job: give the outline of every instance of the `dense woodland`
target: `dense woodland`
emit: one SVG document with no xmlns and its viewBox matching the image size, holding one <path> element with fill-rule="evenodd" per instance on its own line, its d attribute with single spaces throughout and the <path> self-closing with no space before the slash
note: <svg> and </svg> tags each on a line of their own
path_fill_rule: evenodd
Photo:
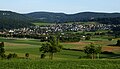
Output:
<svg viewBox="0 0 120 69">
<path fill-rule="evenodd" d="M 85 22 L 94 21 L 102 23 L 103 23 L 107 24 L 105 23 L 110 24 L 108 23 L 113 24 L 115 23 L 116 24 L 120 24 L 119 18 L 120 20 L 119 16 L 120 18 L 120 14 L 118 13 L 101 13 L 89 12 L 85 12 L 74 14 L 69 14 L 59 13 L 45 12 L 33 12 L 35 13 L 24 14 L 29 17 L 32 17 L 36 20 L 32 20 L 36 22 L 42 21 L 43 22 L 58 23 L 73 22 Z"/>
<path fill-rule="evenodd" d="M 10 29 L 19 28 L 33 26 L 33 24 L 31 23 L 37 22 L 41 22 L 56 23 L 63 23 L 68 22 L 66 23 L 73 22 L 88 22 L 92 21 L 93 22 L 97 22 L 105 24 L 120 24 L 120 14 L 118 13 L 102 13 L 86 12 L 74 14 L 69 14 L 59 13 L 43 12 L 37 12 L 25 14 L 20 14 L 15 12 L 7 11 L 0 11 L 0 29 Z"/>
<path fill-rule="evenodd" d="M 98 22 L 104 24 L 120 24 L 120 17 L 117 17 L 113 18 L 101 18 L 90 20 L 93 21 Z"/>
<path fill-rule="evenodd" d="M 17 28 L 28 27 L 34 25 L 30 22 L 30 18 L 25 16 L 24 15 L 13 12 L 9 11 L 0 11 L 0 29 L 13 29 Z"/>
</svg>

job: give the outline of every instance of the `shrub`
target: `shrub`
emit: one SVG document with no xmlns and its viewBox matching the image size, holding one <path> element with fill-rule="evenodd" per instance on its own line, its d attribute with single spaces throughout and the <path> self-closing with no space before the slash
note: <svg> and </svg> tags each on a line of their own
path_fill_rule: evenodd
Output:
<svg viewBox="0 0 120 69">
<path fill-rule="evenodd" d="M 11 52 L 7 57 L 7 59 L 16 58 L 17 58 L 17 54 L 13 53 L 15 54 L 11 54 Z"/>
<path fill-rule="evenodd" d="M 113 52 L 105 51 L 100 54 L 115 54 Z"/>
<path fill-rule="evenodd" d="M 120 46 L 120 40 L 118 40 L 116 46 Z"/>
<path fill-rule="evenodd" d="M 12 54 L 12 56 L 13 58 L 17 58 L 17 54 L 13 53 L 15 54 Z"/>
<path fill-rule="evenodd" d="M 1 54 L 1 58 L 4 59 L 6 59 L 6 55 L 5 54 Z"/>
<path fill-rule="evenodd" d="M 41 59 L 43 59 L 47 56 L 45 54 L 41 54 Z"/>
<path fill-rule="evenodd" d="M 109 41 L 112 41 L 112 38 L 108 38 Z"/>
<path fill-rule="evenodd" d="M 86 40 L 90 40 L 91 38 L 92 37 L 88 36 L 84 39 Z"/>
<path fill-rule="evenodd" d="M 4 58 L 3 57 L 5 54 L 4 55 L 5 51 L 4 46 L 4 42 L 1 42 L 0 45 L 0 58 Z"/>
<path fill-rule="evenodd" d="M 25 56 L 27 59 L 29 57 L 29 53 L 26 53 Z"/>
</svg>

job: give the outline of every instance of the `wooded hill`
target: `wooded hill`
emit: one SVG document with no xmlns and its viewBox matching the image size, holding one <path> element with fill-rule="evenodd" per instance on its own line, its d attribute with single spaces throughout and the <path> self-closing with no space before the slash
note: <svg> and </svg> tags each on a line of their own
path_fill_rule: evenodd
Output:
<svg viewBox="0 0 120 69">
<path fill-rule="evenodd" d="M 19 28 L 33 26 L 33 24 L 31 23 L 38 22 L 43 22 L 54 23 L 58 23 L 73 22 L 89 22 L 89 21 L 102 23 L 107 24 L 120 24 L 120 13 L 101 13 L 89 12 L 85 12 L 74 14 L 68 14 L 60 13 L 44 12 L 36 12 L 24 14 L 22 14 L 10 11 L 0 11 L 0 29 L 8 29 Z"/>
<path fill-rule="evenodd" d="M 25 15 L 14 12 L 8 11 L 0 11 L 0 29 L 9 29 L 18 28 L 27 27 L 32 25 L 34 25 L 30 22 L 31 18 L 25 16 Z"/>
<path fill-rule="evenodd" d="M 120 13 L 103 13 L 89 12 L 85 12 L 74 14 L 69 14 L 59 13 L 45 12 L 32 12 L 34 13 L 24 14 L 29 17 L 32 17 L 37 20 L 33 20 L 37 22 L 37 21 L 40 22 L 38 21 L 46 22 L 57 23 L 72 22 L 85 22 L 94 21 L 103 23 L 107 23 L 110 24 L 108 23 L 112 24 L 113 22 L 113 25 L 116 20 L 116 23 L 114 24 L 120 24 L 120 20 L 119 16 L 120 18 Z"/>
</svg>

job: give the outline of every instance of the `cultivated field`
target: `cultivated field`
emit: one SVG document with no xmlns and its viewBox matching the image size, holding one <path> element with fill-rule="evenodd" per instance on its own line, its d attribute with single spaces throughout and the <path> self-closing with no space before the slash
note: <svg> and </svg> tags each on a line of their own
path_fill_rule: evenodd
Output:
<svg viewBox="0 0 120 69">
<path fill-rule="evenodd" d="M 120 67 L 120 60 L 28 60 L 24 59 L 20 60 L 16 59 L 18 60 L 0 60 L 0 69 L 119 69 Z"/>
<path fill-rule="evenodd" d="M 119 69 L 120 67 L 120 62 L 119 57 L 120 51 L 120 47 L 108 46 L 110 44 L 115 44 L 117 40 L 118 39 L 111 40 L 113 41 L 108 41 L 108 40 L 103 38 L 99 39 L 100 38 L 94 38 L 90 40 L 86 41 L 75 42 L 71 42 L 61 43 L 62 44 L 64 48 L 70 49 L 74 49 L 83 50 L 84 47 L 92 42 L 92 43 L 99 44 L 102 46 L 102 51 L 107 51 L 115 53 L 113 54 L 101 54 L 99 60 L 95 59 L 96 60 L 87 59 L 83 58 L 87 55 L 85 53 L 81 51 L 63 50 L 61 52 L 55 53 L 54 58 L 53 60 L 50 60 L 48 56 L 44 59 L 40 59 L 40 56 L 41 52 L 39 52 L 39 47 L 40 49 L 41 45 L 43 42 L 38 41 L 40 40 L 32 39 L 20 39 L 14 38 L 16 39 L 10 38 L 2 38 L 1 36 L 0 41 L 0 42 L 4 41 L 5 43 L 5 48 L 6 54 L 12 53 L 16 53 L 20 58 L 16 59 L 4 60 L 0 60 L 0 69 L 31 69 Z M 25 59 L 25 53 L 29 53 L 30 55 L 29 59 Z M 113 58 L 118 58 L 116 59 L 111 59 Z"/>
</svg>

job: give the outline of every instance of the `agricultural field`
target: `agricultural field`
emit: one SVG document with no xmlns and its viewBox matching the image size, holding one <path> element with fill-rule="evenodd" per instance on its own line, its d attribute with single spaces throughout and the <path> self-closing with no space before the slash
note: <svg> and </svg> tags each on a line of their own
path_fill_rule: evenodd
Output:
<svg viewBox="0 0 120 69">
<path fill-rule="evenodd" d="M 34 25 L 39 26 L 51 25 L 54 25 L 56 23 L 33 23 Z"/>
<path fill-rule="evenodd" d="M 55 25 L 55 23 L 43 23 L 45 22 L 41 23 L 43 22 L 39 22 L 37 23 L 33 23 L 34 25 L 39 26 L 51 25 Z M 75 23 L 83 25 L 87 25 L 94 24 L 100 24 L 96 22 L 73 22 Z M 64 24 L 69 24 L 70 25 L 74 23 L 72 22 L 68 22 L 70 23 L 61 23 Z"/>
<path fill-rule="evenodd" d="M 44 59 L 42 59 L 40 58 L 41 52 L 39 51 L 39 47 L 40 49 L 42 43 L 44 43 L 45 42 L 41 42 L 37 39 L 28 39 L 20 38 L 22 39 L 12 38 L 6 38 L 0 37 L 0 42 L 5 42 L 5 54 L 14 53 L 15 53 L 21 58 L 16 59 L 4 60 L 0 60 L 0 69 L 31 69 L 29 68 L 36 69 L 108 69 L 119 69 L 120 67 L 120 62 L 119 57 L 120 51 L 120 47 L 108 46 L 110 44 L 116 44 L 117 39 L 113 39 L 112 41 L 107 41 L 109 40 L 104 37 L 102 38 L 93 38 L 90 40 L 83 41 L 77 42 L 69 42 L 61 43 L 61 46 L 62 44 L 64 48 L 69 49 L 74 49 L 83 50 L 85 46 L 90 44 L 91 42 L 97 44 L 101 45 L 102 47 L 102 51 L 107 51 L 115 53 L 113 54 L 100 54 L 100 58 L 99 60 L 95 59 L 94 60 L 90 59 L 83 58 L 87 55 L 85 53 L 81 51 L 63 50 L 61 52 L 55 53 L 53 60 L 50 60 L 48 54 L 45 54 L 48 56 Z M 25 53 L 29 53 L 30 54 L 29 59 L 25 59 Z M 112 59 L 112 58 L 116 58 L 117 59 Z"/>
<path fill-rule="evenodd" d="M 15 59 L 13 60 L 0 60 L 0 69 L 119 69 L 120 67 L 120 60 L 59 60 L 61 59 L 57 60 L 33 60 L 19 59 L 21 60 L 17 59 L 17 60 Z"/>
<path fill-rule="evenodd" d="M 38 41 L 40 40 L 34 39 L 19 39 L 15 38 L 17 39 L 5 38 L 0 38 L 0 42 L 3 42 L 1 41 L 5 42 L 5 47 L 6 53 L 11 53 L 9 52 L 13 53 L 17 53 L 19 56 L 19 54 L 23 56 L 24 58 L 24 54 L 27 53 L 29 53 L 32 57 L 32 55 L 38 57 L 40 57 L 41 52 L 40 54 L 39 49 L 40 48 L 42 43 L 45 43 L 43 42 Z M 74 49 L 83 50 L 85 46 L 86 46 L 92 42 L 92 43 L 101 45 L 102 47 L 102 51 L 108 51 L 113 52 L 119 54 L 120 50 L 120 47 L 108 46 L 110 44 L 116 44 L 117 40 L 118 39 L 111 40 L 113 41 L 108 41 L 107 39 L 103 38 L 99 39 L 101 38 L 93 38 L 93 39 L 85 41 L 75 42 L 69 42 L 61 43 L 61 46 L 62 44 L 64 48 L 70 49 Z M 80 57 L 82 53 L 82 56 L 86 56 L 85 55 L 83 52 L 77 51 L 61 50 L 63 51 L 56 53 L 55 57 L 58 58 L 67 58 L 65 59 L 72 58 L 70 59 L 74 58 L 76 52 L 76 59 L 78 59 L 79 55 Z M 72 57 L 67 57 L 68 55 Z"/>
</svg>

